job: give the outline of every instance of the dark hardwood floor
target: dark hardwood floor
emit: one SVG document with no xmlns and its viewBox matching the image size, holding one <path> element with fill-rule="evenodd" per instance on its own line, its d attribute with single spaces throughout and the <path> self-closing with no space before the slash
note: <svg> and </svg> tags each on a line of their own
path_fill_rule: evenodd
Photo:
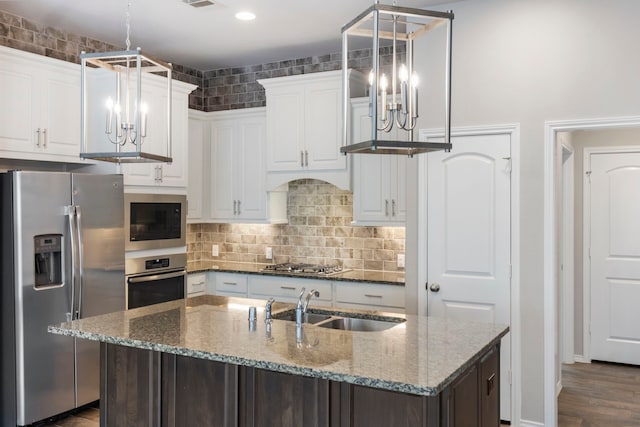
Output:
<svg viewBox="0 0 640 427">
<path fill-rule="evenodd" d="M 100 414 L 98 407 L 87 407 L 41 422 L 34 424 L 33 427 L 99 427 L 100 424 L 99 419 Z"/>
<path fill-rule="evenodd" d="M 623 365 L 599 362 L 594 362 L 590 364 L 578 363 L 570 365 L 563 365 L 562 375 L 563 387 L 558 400 L 558 427 L 597 427 L 601 426 L 632 427 L 640 427 L 640 366 Z"/>
</svg>

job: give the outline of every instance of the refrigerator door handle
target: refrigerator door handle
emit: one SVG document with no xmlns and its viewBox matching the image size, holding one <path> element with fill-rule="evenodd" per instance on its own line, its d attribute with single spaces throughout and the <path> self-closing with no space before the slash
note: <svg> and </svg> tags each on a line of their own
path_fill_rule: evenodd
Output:
<svg viewBox="0 0 640 427">
<path fill-rule="evenodd" d="M 77 261 L 76 258 L 76 237 L 75 235 L 77 230 L 76 223 L 75 206 L 69 205 L 66 209 L 68 218 L 69 226 L 69 235 L 71 254 L 71 279 L 70 283 L 71 289 L 71 305 L 70 307 L 71 311 L 70 320 L 74 320 L 74 314 L 76 313 L 75 306 L 75 283 L 76 279 L 75 274 Z"/>
<path fill-rule="evenodd" d="M 84 273 L 83 266 L 83 240 L 82 229 L 83 231 L 82 222 L 82 215 L 80 206 L 76 206 L 76 222 L 78 242 L 78 262 L 79 272 L 78 279 L 79 277 L 78 296 L 78 302 L 76 314 L 76 319 L 79 319 L 82 315 L 83 284 Z"/>
</svg>

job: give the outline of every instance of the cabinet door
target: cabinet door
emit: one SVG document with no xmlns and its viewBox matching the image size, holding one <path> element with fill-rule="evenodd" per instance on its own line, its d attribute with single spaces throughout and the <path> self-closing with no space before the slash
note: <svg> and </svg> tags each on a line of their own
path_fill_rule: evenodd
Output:
<svg viewBox="0 0 640 427">
<path fill-rule="evenodd" d="M 187 187 L 188 175 L 187 171 L 188 151 L 188 95 L 181 93 L 178 94 L 174 93 L 172 97 L 172 149 L 171 154 L 173 161 L 171 164 L 162 164 L 161 183 L 162 186 L 178 187 Z M 166 124 L 162 128 L 162 135 L 159 142 L 162 147 L 160 149 L 163 153 L 166 135 Z M 167 98 L 166 93 L 162 93 L 160 97 L 161 102 L 166 108 Z"/>
<path fill-rule="evenodd" d="M 204 154 L 205 122 L 198 119 L 188 118 L 189 126 L 188 130 L 189 134 L 188 155 L 188 184 L 187 188 L 188 210 L 188 214 L 187 219 L 201 219 L 203 216 L 202 204 L 203 194 L 203 182 L 206 178 L 204 176 Z"/>
<path fill-rule="evenodd" d="M 165 140 L 160 138 L 166 135 L 166 97 L 164 105 L 159 98 L 159 89 L 148 84 L 142 85 L 142 101 L 148 105 L 147 131 L 146 136 L 142 141 L 142 151 L 157 154 L 165 154 L 164 148 Z M 142 186 L 156 186 L 160 181 L 161 173 L 160 169 L 161 165 L 157 163 L 129 163 L 122 165 L 122 171 L 124 175 L 124 184 L 131 186 L 135 185 Z M 134 151 L 136 147 L 132 144 L 127 144 L 123 147 L 123 151 Z"/>
<path fill-rule="evenodd" d="M 237 212 L 238 217 L 245 219 L 266 219 L 266 193 L 264 189 L 264 158 L 265 136 L 265 119 L 262 117 L 253 119 L 239 121 L 237 127 L 238 140 L 236 146 L 234 165 L 239 171 L 238 178 L 236 182 L 236 197 L 238 201 Z"/>
<path fill-rule="evenodd" d="M 35 78 L 31 73 L 19 64 L 14 64 L 11 59 L 2 57 L 0 61 L 0 92 L 2 96 L 0 103 L 0 150 L 5 151 L 29 152 L 34 150 L 37 139 L 36 131 L 38 127 L 36 123 L 37 119 L 34 114 L 38 114 L 35 84 Z"/>
<path fill-rule="evenodd" d="M 180 90 L 173 89 L 172 98 L 172 124 L 171 128 L 172 140 L 172 147 L 171 156 L 173 160 L 172 164 L 143 163 L 123 164 L 122 168 L 126 185 L 174 187 L 185 188 L 187 184 L 188 116 L 188 94 Z M 162 81 L 143 76 L 142 101 L 148 105 L 147 131 L 142 143 L 142 151 L 155 154 L 167 155 L 167 126 L 166 122 L 168 103 L 166 87 Z M 130 143 L 125 149 L 133 152 L 134 146 Z"/>
<path fill-rule="evenodd" d="M 237 208 L 237 200 L 235 196 L 234 188 L 237 177 L 235 168 L 234 141 L 234 127 L 235 123 L 232 119 L 225 121 L 216 121 L 212 123 L 211 132 L 211 155 L 210 164 L 212 169 L 210 185 L 211 192 L 210 211 L 212 219 L 230 219 L 234 218 Z"/>
<path fill-rule="evenodd" d="M 341 92 L 341 81 L 320 82 L 308 85 L 305 89 L 304 144 L 305 167 L 311 170 L 341 170 L 346 169 L 347 157 L 340 153 L 342 121 Z"/>
<path fill-rule="evenodd" d="M 281 302 L 296 303 L 303 287 L 308 291 L 315 289 L 319 291 L 319 297 L 313 297 L 310 302 L 310 306 L 331 306 L 333 296 L 332 287 L 332 282 L 328 280 L 324 280 L 275 276 L 249 275 L 248 294 L 250 298 L 265 299 L 272 297 Z"/>
<path fill-rule="evenodd" d="M 390 173 L 389 181 L 391 188 L 390 192 L 391 206 L 391 220 L 394 222 L 404 222 L 406 218 L 406 193 L 407 189 L 406 184 L 406 176 L 407 166 L 410 159 L 406 156 L 392 156 L 393 164 Z"/>
<path fill-rule="evenodd" d="M 388 155 L 359 155 L 354 158 L 354 198 L 353 211 L 354 222 L 359 223 L 377 223 L 384 224 L 389 220 L 391 212 L 390 185 L 390 176 L 391 160 Z"/>
<path fill-rule="evenodd" d="M 354 223 L 362 225 L 403 225 L 406 217 L 406 171 L 408 159 L 406 156 L 390 155 L 355 155 L 353 159 L 354 170 L 353 175 L 354 198 L 353 211 Z M 354 143 L 361 142 L 369 139 L 371 131 L 371 120 L 369 113 L 368 99 L 359 99 L 352 104 L 352 119 L 354 123 L 352 137 Z M 396 137 L 393 130 L 391 134 L 380 136 L 386 139 Z"/>
<path fill-rule="evenodd" d="M 40 148 L 46 153 L 53 155 L 79 156 L 80 150 L 81 112 L 80 69 L 75 71 L 63 70 L 51 70 L 41 74 L 42 81 L 40 90 L 42 99 L 39 125 L 42 129 Z"/>
<path fill-rule="evenodd" d="M 299 170 L 303 168 L 304 154 L 301 146 L 304 136 L 304 93 L 300 88 L 274 89 L 268 92 L 267 115 L 268 120 L 267 133 L 267 167 L 269 171 L 284 171 Z"/>
<path fill-rule="evenodd" d="M 365 309 L 400 312 L 404 311 L 405 305 L 405 290 L 404 286 L 369 283 L 353 283 L 336 281 L 335 290 L 335 298 L 336 306 Z"/>
</svg>

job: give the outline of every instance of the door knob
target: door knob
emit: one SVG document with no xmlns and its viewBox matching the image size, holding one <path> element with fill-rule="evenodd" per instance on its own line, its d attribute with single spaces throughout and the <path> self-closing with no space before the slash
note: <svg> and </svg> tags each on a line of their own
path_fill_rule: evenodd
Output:
<svg viewBox="0 0 640 427">
<path fill-rule="evenodd" d="M 430 291 L 437 293 L 440 289 L 440 285 L 436 283 L 432 283 L 429 287 Z"/>
</svg>

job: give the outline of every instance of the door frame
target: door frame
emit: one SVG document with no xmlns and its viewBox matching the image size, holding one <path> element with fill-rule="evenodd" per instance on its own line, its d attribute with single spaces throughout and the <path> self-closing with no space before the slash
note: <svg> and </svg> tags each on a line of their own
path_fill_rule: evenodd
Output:
<svg viewBox="0 0 640 427">
<path fill-rule="evenodd" d="M 556 191 L 558 180 L 556 172 L 558 133 L 578 130 L 597 129 L 636 128 L 640 127 L 640 116 L 625 117 L 571 120 L 561 121 L 545 121 L 544 128 L 544 231 L 543 278 L 544 352 L 543 382 L 544 426 L 557 426 L 557 404 L 555 370 L 555 355 L 557 351 L 557 337 L 558 329 L 556 292 L 558 286 L 557 279 L 557 258 L 558 254 L 557 241 L 557 206 L 558 202 Z"/>
<path fill-rule="evenodd" d="M 561 219 L 562 268 L 560 278 L 561 287 L 559 293 L 562 303 L 562 311 L 559 307 L 561 325 L 559 337 L 561 363 L 574 363 L 574 357 L 574 240 L 574 227 L 573 229 L 575 210 L 574 203 L 575 149 L 561 140 L 559 144 L 562 156 L 561 169 L 561 192 L 562 196 L 560 201 Z M 556 393 L 560 393 L 561 381 L 558 381 L 559 387 Z M 557 379 L 561 380 L 561 370 Z"/>
<path fill-rule="evenodd" d="M 591 260 L 589 253 L 591 237 L 591 210 L 584 207 L 590 206 L 591 198 L 590 185 L 588 185 L 589 177 L 585 174 L 583 178 L 583 265 L 583 357 L 585 362 L 591 363 L 591 340 L 590 327 L 592 319 L 591 316 Z M 638 146 L 622 146 L 600 147 L 588 147 L 584 149 L 583 163 L 585 172 L 591 169 L 591 154 L 626 153 L 640 153 L 640 145 Z"/>
<path fill-rule="evenodd" d="M 518 425 L 521 415 L 521 381 L 520 306 L 520 137 L 520 123 L 512 124 L 462 127 L 451 128 L 451 137 L 464 136 L 499 135 L 504 134 L 510 135 L 511 147 L 511 199 L 510 203 L 511 215 L 511 269 L 510 310 L 511 323 L 510 327 L 511 339 L 511 421 L 514 425 Z M 421 156 L 418 165 L 418 181 L 419 185 L 417 209 L 418 213 L 417 254 L 417 260 L 427 259 L 427 197 L 426 193 L 427 165 L 427 156 Z M 417 279 L 418 314 L 427 315 L 427 292 L 423 292 L 422 284 L 427 282 L 427 263 L 417 262 Z M 443 137 L 445 132 L 441 129 L 419 129 L 419 141 L 425 141 L 431 137 Z"/>
</svg>

